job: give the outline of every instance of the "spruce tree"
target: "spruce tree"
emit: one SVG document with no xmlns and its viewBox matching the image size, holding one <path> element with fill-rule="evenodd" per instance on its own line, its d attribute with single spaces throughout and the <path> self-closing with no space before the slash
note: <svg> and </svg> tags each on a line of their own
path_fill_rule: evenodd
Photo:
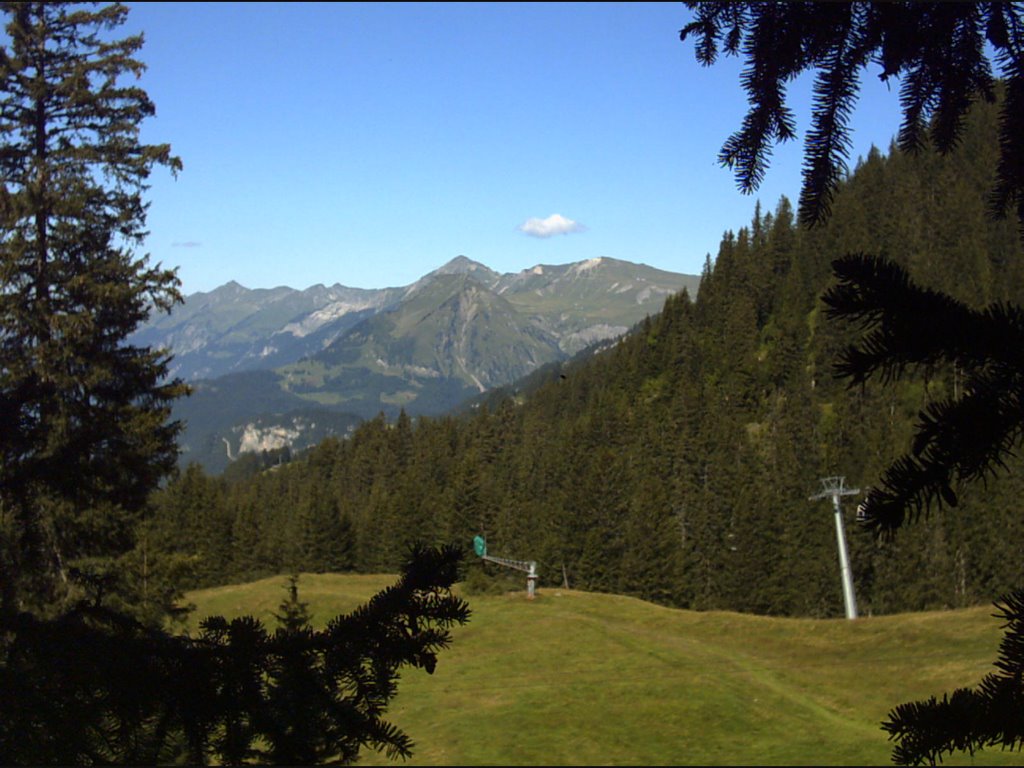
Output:
<svg viewBox="0 0 1024 768">
<path fill-rule="evenodd" d="M 455 548 L 409 551 L 398 583 L 316 633 L 308 628 L 295 591 L 281 632 L 271 635 L 253 617 L 206 619 L 199 638 L 167 633 L 155 616 L 133 617 L 108 599 L 107 570 L 91 569 L 92 599 L 61 603 L 61 585 L 71 569 L 63 549 L 70 523 L 94 539 L 73 552 L 84 559 L 95 551 L 111 557 L 132 546 L 134 524 L 151 492 L 175 464 L 177 424 L 169 421 L 171 402 L 186 389 L 177 381 L 167 381 L 168 355 L 128 344 L 128 336 L 155 308 L 169 310 L 180 297 L 175 272 L 152 267 L 134 251 L 144 240 L 146 179 L 155 166 L 182 167 L 167 145 L 142 145 L 138 125 L 155 111 L 145 92 L 125 80 L 141 74 L 140 36 L 110 41 L 110 32 L 124 22 L 128 9 L 116 4 L 93 10 L 65 3 L 5 3 L 0 6 L 8 20 L 0 54 L 0 520 L 0 760 L 12 764 L 135 764 L 354 761 L 366 745 L 408 758 L 412 741 L 383 717 L 404 665 L 433 670 L 455 624 L 466 623 L 470 609 L 450 593 L 463 555 Z M 186 535 L 207 537 L 218 577 L 230 552 L 232 521 L 220 489 L 193 472 L 178 494 L 163 499 L 188 526 Z M 142 593 L 149 587 L 148 549 L 143 549 Z M 163 579 L 152 608 L 168 595 Z M 152 614 L 137 594 L 135 608 Z"/>
<path fill-rule="evenodd" d="M 168 421 L 171 402 L 185 391 L 180 381 L 166 381 L 169 357 L 162 351 L 130 346 L 126 338 L 155 308 L 167 310 L 180 299 L 175 272 L 151 266 L 135 251 L 144 241 L 146 179 L 156 165 L 176 172 L 182 165 L 166 145 L 142 144 L 139 124 L 154 113 L 154 104 L 133 81 L 145 68 L 134 56 L 142 44 L 141 35 L 112 41 L 106 33 L 124 22 L 128 9 L 117 4 L 90 11 L 68 3 L 3 3 L 7 36 L 0 50 L 0 359 L 0 579 L 3 611 L 53 602 L 67 569 L 58 534 L 69 513 L 105 505 L 130 517 L 176 461 L 178 424 Z"/>
</svg>

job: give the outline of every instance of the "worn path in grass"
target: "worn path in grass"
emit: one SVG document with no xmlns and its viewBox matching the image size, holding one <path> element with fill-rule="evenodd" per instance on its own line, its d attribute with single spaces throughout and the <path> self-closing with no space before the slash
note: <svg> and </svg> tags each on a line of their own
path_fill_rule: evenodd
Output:
<svg viewBox="0 0 1024 768">
<path fill-rule="evenodd" d="M 627 597 L 546 588 L 531 602 L 522 593 L 467 597 L 474 612 L 469 624 L 455 629 L 453 647 L 442 653 L 434 676 L 418 670 L 406 671 L 388 718 L 417 742 L 410 765 L 889 765 L 891 746 L 879 725 L 895 704 L 974 685 L 991 669 L 1002 634 L 992 607 L 846 620 L 779 619 L 722 612 L 699 613 L 665 608 Z M 393 576 L 303 575 L 299 598 L 309 603 L 317 624 L 352 608 L 394 580 Z M 190 594 L 197 607 L 192 624 L 211 612 L 233 617 L 247 612 L 269 621 L 285 593 L 285 577 L 207 590 Z M 946 764 L 1024 764 L 1024 755 L 992 751 L 947 759 Z M 360 764 L 387 765 L 384 755 L 365 753 Z"/>
</svg>

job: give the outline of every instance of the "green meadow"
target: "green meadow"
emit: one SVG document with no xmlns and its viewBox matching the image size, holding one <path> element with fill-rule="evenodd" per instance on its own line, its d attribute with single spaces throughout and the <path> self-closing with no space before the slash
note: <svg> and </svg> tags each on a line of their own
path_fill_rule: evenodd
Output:
<svg viewBox="0 0 1024 768">
<path fill-rule="evenodd" d="M 953 611 L 828 620 L 772 618 L 724 612 L 694 612 L 665 608 L 628 597 L 543 588 L 531 602 L 523 592 L 466 597 L 474 613 L 466 626 L 455 628 L 453 647 L 441 653 L 435 674 L 407 669 L 387 718 L 417 742 L 409 765 L 889 765 L 891 745 L 879 724 L 894 705 L 975 685 L 991 668 L 1003 633 L 990 605 Z M 274 626 L 272 614 L 285 596 L 285 576 L 195 592 L 187 596 L 197 607 L 190 620 L 190 630 L 206 615 L 254 615 Z M 353 608 L 396 579 L 393 575 L 305 575 L 300 578 L 300 599 L 309 603 L 316 625 Z M 945 764 L 1024 765 L 1024 754 L 997 750 L 947 757 Z M 383 765 L 391 763 L 383 754 L 365 752 L 360 764 Z"/>
</svg>

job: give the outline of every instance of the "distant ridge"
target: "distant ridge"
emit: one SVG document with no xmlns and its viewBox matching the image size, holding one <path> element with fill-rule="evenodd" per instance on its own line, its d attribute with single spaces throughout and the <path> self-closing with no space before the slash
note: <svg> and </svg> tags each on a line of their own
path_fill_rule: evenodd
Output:
<svg viewBox="0 0 1024 768">
<path fill-rule="evenodd" d="M 299 291 L 286 286 L 251 290 L 233 280 L 211 291 L 191 294 L 169 315 L 156 315 L 132 337 L 132 343 L 172 350 L 171 374 L 196 384 L 193 396 L 178 403 L 174 414 L 188 423 L 182 440 L 183 460 L 197 460 L 211 470 L 219 469 L 248 446 L 274 444 L 256 434 L 293 435 L 284 442 L 298 448 L 336 432 L 340 413 L 346 426 L 382 412 L 393 415 L 403 408 L 411 415 L 444 413 L 471 396 L 510 383 L 554 361 L 563 360 L 594 343 L 619 336 L 645 317 L 660 311 L 665 298 L 686 288 L 695 296 L 700 278 L 606 257 L 559 265 L 539 265 L 504 275 L 461 254 L 407 286 L 373 289 L 318 284 Z M 316 409 L 335 414 L 316 421 Z M 231 376 L 231 386 L 216 384 L 222 377 Z M 288 413 L 302 413 L 301 424 Z"/>
</svg>

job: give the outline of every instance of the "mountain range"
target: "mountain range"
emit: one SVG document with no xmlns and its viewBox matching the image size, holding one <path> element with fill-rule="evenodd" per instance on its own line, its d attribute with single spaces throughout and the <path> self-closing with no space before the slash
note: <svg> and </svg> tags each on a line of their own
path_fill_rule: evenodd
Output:
<svg viewBox="0 0 1024 768">
<path fill-rule="evenodd" d="M 305 447 L 331 434 L 344 434 L 360 421 L 382 412 L 391 416 L 403 408 L 410 415 L 446 413 L 473 395 L 510 383 L 550 363 L 562 361 L 598 343 L 617 338 L 646 316 L 660 311 L 666 297 L 685 288 L 695 295 L 700 278 L 606 257 L 555 266 L 543 265 L 504 275 L 464 256 L 459 256 L 408 286 L 376 289 L 315 285 L 302 291 L 286 287 L 250 290 L 232 281 L 210 292 L 191 294 L 169 314 L 155 315 L 130 338 L 133 344 L 169 349 L 174 355 L 169 373 L 192 384 L 194 394 L 176 403 L 174 416 L 187 424 L 181 439 L 182 461 L 197 461 L 209 471 L 219 471 L 244 452 Z"/>
</svg>

